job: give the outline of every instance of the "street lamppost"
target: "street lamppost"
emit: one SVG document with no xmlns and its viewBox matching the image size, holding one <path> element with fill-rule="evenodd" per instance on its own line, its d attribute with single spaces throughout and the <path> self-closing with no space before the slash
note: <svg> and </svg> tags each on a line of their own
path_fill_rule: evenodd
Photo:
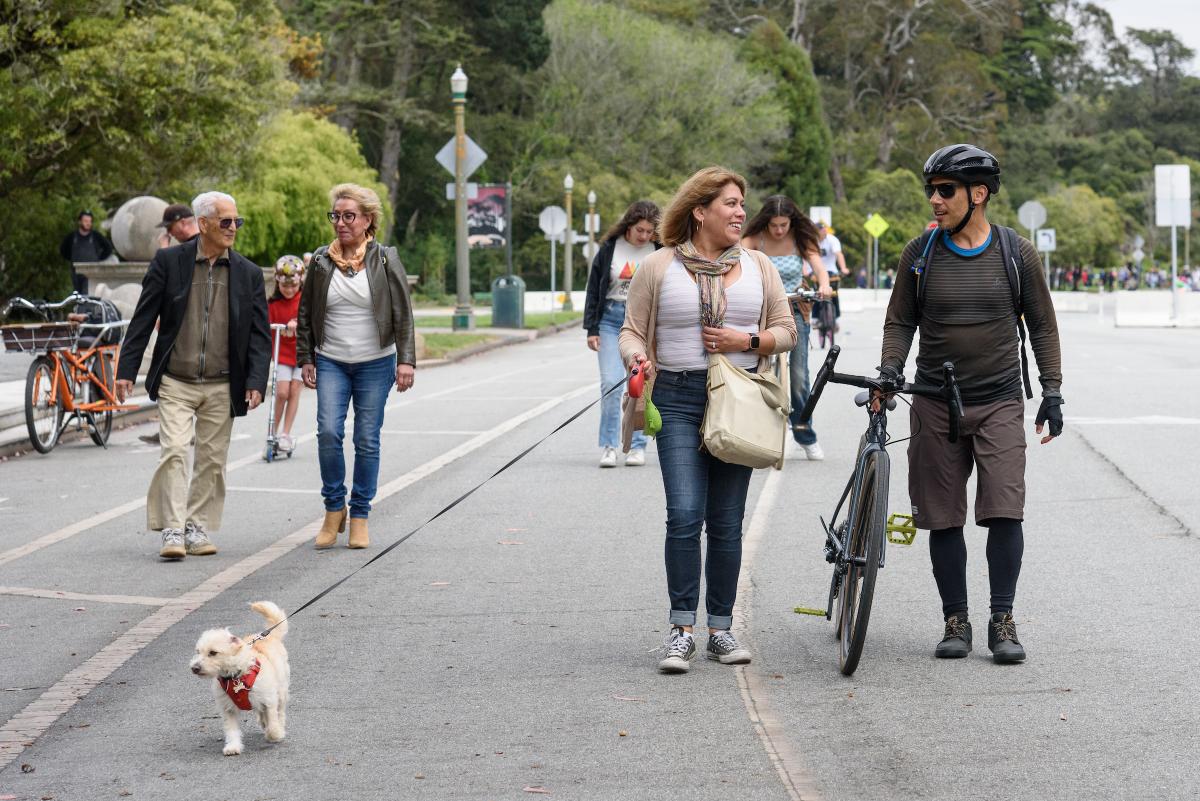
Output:
<svg viewBox="0 0 1200 801">
<path fill-rule="evenodd" d="M 459 64 L 450 79 L 455 119 L 455 192 L 456 244 L 456 304 L 452 318 L 452 330 L 474 330 L 475 322 L 471 304 L 467 218 L 466 164 L 465 106 L 468 78 Z"/>
<path fill-rule="evenodd" d="M 593 223 L 597 197 L 594 191 L 589 190 L 587 197 L 588 207 L 588 214 L 585 227 L 588 234 L 588 254 L 592 254 L 589 258 L 594 258 L 595 250 L 595 241 L 596 227 Z"/>
<path fill-rule="evenodd" d="M 565 208 L 567 224 L 564 234 L 565 251 L 564 266 L 564 287 L 565 299 L 562 307 L 564 311 L 573 311 L 573 305 L 571 296 L 572 290 L 572 269 L 573 241 L 574 237 L 572 213 L 572 199 L 574 183 L 573 177 L 568 173 L 563 182 L 565 193 Z"/>
</svg>

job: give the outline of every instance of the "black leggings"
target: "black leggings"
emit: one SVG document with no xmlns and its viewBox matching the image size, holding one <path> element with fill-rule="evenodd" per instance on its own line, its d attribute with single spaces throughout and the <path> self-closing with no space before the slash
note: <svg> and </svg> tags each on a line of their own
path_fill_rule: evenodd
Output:
<svg viewBox="0 0 1200 801">
<path fill-rule="evenodd" d="M 986 552 L 988 562 L 991 596 L 991 613 L 1004 612 L 1011 613 L 1023 555 L 1023 531 L 1021 521 L 1004 518 L 993 518 L 982 522 L 988 529 Z M 947 617 L 957 613 L 966 613 L 968 609 L 966 569 L 967 554 L 963 528 L 961 526 L 930 531 L 930 553 L 933 572 L 943 604 L 943 613 Z"/>
</svg>

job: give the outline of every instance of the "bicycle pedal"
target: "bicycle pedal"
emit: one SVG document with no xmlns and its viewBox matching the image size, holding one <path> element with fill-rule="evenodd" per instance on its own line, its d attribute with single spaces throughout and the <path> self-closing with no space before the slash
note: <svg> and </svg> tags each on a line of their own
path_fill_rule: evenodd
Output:
<svg viewBox="0 0 1200 801">
<path fill-rule="evenodd" d="M 887 524 L 887 539 L 889 543 L 908 546 L 914 542 L 917 531 L 912 516 L 907 514 L 894 513 L 889 516 Z"/>
<path fill-rule="evenodd" d="M 794 613 L 815 616 L 826 617 L 826 610 L 798 606 L 793 609 Z"/>
</svg>

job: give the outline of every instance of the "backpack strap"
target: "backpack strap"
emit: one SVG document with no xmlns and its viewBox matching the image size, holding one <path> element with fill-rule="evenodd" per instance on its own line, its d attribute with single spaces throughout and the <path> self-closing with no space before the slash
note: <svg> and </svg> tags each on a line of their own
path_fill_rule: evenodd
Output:
<svg viewBox="0 0 1200 801">
<path fill-rule="evenodd" d="M 1022 376 L 1026 397 L 1032 399 L 1033 395 L 1029 371 L 1026 344 L 1027 334 L 1023 316 L 1021 277 L 1022 262 L 1017 234 L 1011 227 L 992 226 L 999 236 L 1001 253 L 1012 294 L 1014 310 L 1021 341 L 1020 353 Z"/>
<path fill-rule="evenodd" d="M 925 229 L 919 239 L 919 245 L 921 249 L 921 254 L 913 263 L 910 269 L 913 273 L 917 284 L 916 289 L 916 325 L 920 324 L 921 316 L 925 293 L 927 272 L 931 265 L 933 248 L 940 230 L 939 228 Z"/>
</svg>

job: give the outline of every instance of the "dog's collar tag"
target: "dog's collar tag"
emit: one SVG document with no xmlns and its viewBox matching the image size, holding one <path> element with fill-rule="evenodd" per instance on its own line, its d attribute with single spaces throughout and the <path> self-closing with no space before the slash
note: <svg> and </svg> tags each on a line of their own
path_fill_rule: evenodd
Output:
<svg viewBox="0 0 1200 801">
<path fill-rule="evenodd" d="M 248 695 L 255 682 L 261 667 L 260 662 L 256 659 L 250 668 L 239 676 L 229 678 L 219 677 L 219 684 L 236 706 L 241 710 L 248 711 L 252 708 Z"/>
</svg>

